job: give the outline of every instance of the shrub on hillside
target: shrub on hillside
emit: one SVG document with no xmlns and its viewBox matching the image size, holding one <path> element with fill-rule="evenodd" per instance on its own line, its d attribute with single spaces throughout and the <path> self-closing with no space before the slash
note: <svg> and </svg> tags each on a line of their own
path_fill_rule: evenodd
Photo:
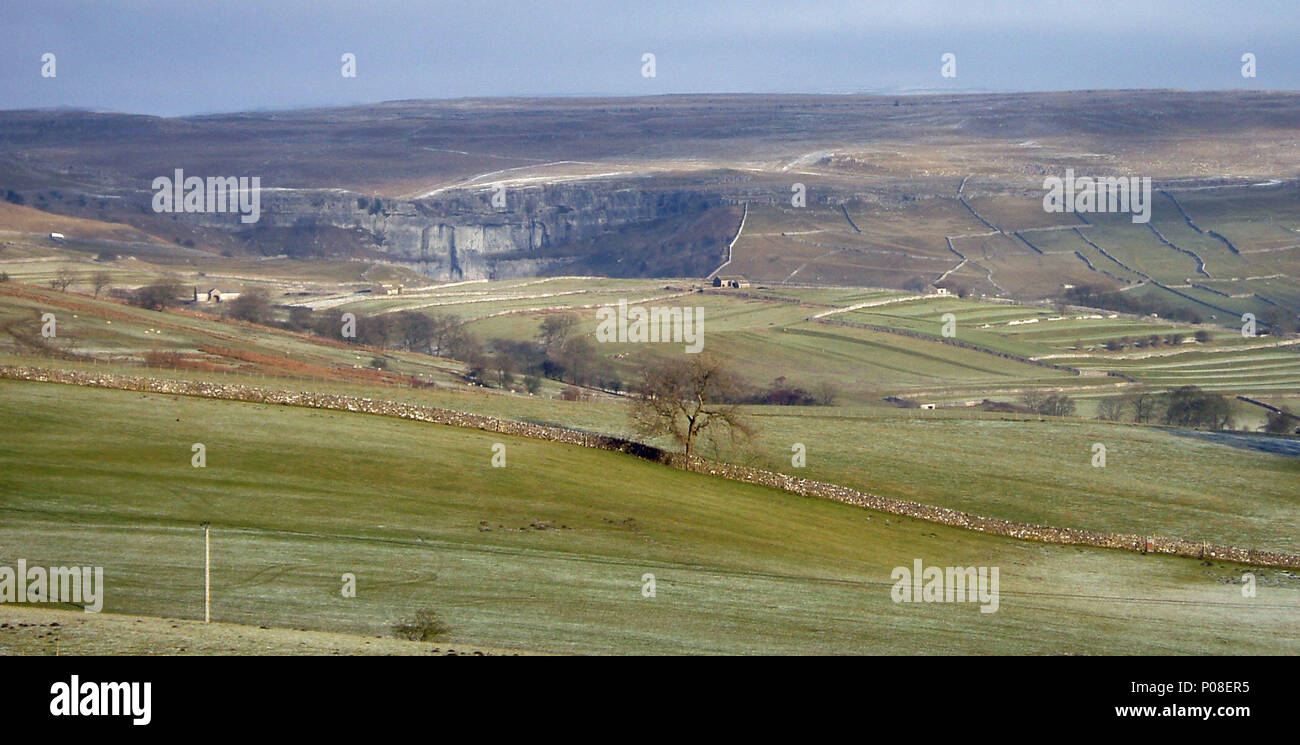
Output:
<svg viewBox="0 0 1300 745">
<path fill-rule="evenodd" d="M 228 312 L 231 317 L 251 323 L 265 324 L 272 319 L 272 306 L 269 296 L 264 289 L 254 288 L 241 293 L 237 298 L 230 302 Z"/>
<path fill-rule="evenodd" d="M 146 367 L 164 369 L 179 369 L 182 365 L 182 358 L 180 352 L 165 350 L 160 350 L 156 348 L 144 353 L 144 363 Z"/>
<path fill-rule="evenodd" d="M 1290 412 L 1289 410 L 1284 409 L 1279 412 L 1270 411 L 1267 416 L 1267 420 L 1264 428 L 1266 432 L 1276 434 L 1295 434 L 1300 433 L 1300 418 Z"/>
<path fill-rule="evenodd" d="M 929 284 L 924 278 L 918 276 L 907 279 L 902 285 L 902 289 L 909 291 L 919 293 L 927 291 Z"/>
<path fill-rule="evenodd" d="M 540 390 L 542 383 L 541 379 L 535 375 L 526 375 L 523 379 L 524 386 L 528 393 L 535 394 Z"/>
<path fill-rule="evenodd" d="M 416 612 L 413 619 L 401 621 L 392 627 L 394 635 L 400 638 L 415 641 L 433 641 L 449 633 L 450 628 L 438 615 L 434 610 L 422 609 Z"/>
</svg>

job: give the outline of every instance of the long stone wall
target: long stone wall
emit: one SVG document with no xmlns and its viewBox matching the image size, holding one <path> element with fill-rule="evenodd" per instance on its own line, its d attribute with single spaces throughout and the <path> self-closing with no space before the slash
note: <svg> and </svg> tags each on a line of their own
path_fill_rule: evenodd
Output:
<svg viewBox="0 0 1300 745">
<path fill-rule="evenodd" d="M 802 496 L 823 499 L 993 535 L 1056 544 L 1079 545 L 1225 561 L 1258 566 L 1300 568 L 1300 555 L 1241 548 L 1175 538 L 1098 532 L 1007 521 L 924 504 L 869 494 L 843 486 L 745 466 L 692 458 L 687 462 L 681 455 L 630 440 L 569 429 L 467 413 L 443 408 L 327 393 L 267 389 L 253 386 L 152 378 L 41 368 L 0 365 L 0 378 L 269 404 L 277 404 L 381 415 L 621 452 L 694 472 L 777 489 Z"/>
<path fill-rule="evenodd" d="M 939 337 L 906 329 L 817 317 L 816 322 L 827 324 L 893 334 L 928 341 L 943 343 L 1027 364 L 1053 369 L 1075 375 L 1081 375 L 1080 369 L 1033 359 L 1010 353 L 985 347 L 949 337 Z"/>
</svg>

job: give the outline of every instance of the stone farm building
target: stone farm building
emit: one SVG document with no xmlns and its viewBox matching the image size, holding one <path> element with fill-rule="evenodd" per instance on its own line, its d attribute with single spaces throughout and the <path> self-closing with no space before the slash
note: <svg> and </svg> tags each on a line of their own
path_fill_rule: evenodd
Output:
<svg viewBox="0 0 1300 745">
<path fill-rule="evenodd" d="M 194 291 L 193 302 L 197 303 L 202 302 L 214 302 L 219 303 L 234 300 L 240 296 L 240 292 L 224 291 L 218 288 L 212 288 L 208 291 L 202 292 L 195 286 Z"/>
<path fill-rule="evenodd" d="M 747 288 L 752 285 L 746 278 L 740 275 L 719 275 L 714 278 L 713 283 L 713 287 L 732 288 Z"/>
</svg>

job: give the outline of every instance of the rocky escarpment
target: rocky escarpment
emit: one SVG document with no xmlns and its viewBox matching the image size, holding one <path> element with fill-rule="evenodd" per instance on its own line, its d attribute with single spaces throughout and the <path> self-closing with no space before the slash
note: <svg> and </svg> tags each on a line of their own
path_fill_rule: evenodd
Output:
<svg viewBox="0 0 1300 745">
<path fill-rule="evenodd" d="M 721 198 L 694 190 L 635 188 L 626 185 L 594 182 L 582 185 L 560 184 L 498 192 L 492 188 L 446 192 L 430 198 L 406 200 L 363 196 L 343 190 L 262 189 L 260 219 L 254 228 L 239 223 L 237 215 L 202 213 L 180 215 L 181 219 L 203 227 L 231 230 L 262 246 L 275 245 L 291 255 L 314 243 L 322 230 L 348 230 L 385 259 L 437 280 L 492 279 L 539 275 L 581 259 L 585 253 L 598 249 L 601 239 L 617 240 L 616 232 L 629 226 L 675 219 L 689 220 L 724 203 Z"/>
</svg>

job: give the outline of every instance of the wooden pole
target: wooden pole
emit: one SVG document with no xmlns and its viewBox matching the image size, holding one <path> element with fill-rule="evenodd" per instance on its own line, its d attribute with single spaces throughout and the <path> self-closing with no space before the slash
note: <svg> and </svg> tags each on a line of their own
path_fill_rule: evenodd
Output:
<svg viewBox="0 0 1300 745">
<path fill-rule="evenodd" d="M 205 623 L 210 623 L 210 523 L 206 522 L 203 525 L 205 533 L 205 559 L 204 582 Z"/>
</svg>

